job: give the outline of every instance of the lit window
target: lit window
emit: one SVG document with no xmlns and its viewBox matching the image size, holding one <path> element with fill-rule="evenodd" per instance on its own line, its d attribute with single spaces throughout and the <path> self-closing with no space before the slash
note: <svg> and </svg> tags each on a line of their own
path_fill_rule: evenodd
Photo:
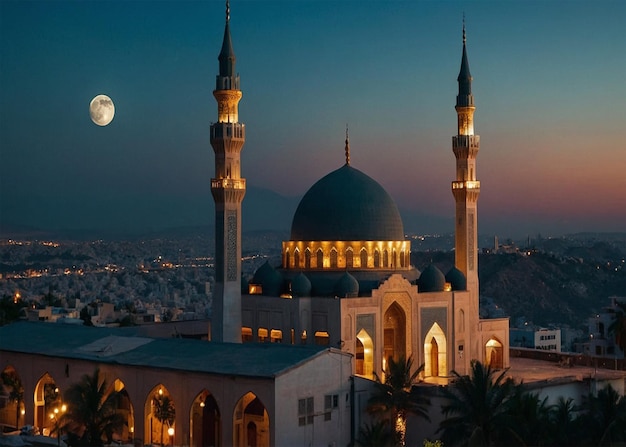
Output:
<svg viewBox="0 0 626 447">
<path fill-rule="evenodd" d="M 328 332 L 322 331 L 319 331 L 315 332 L 315 343 L 318 345 L 324 346 L 328 346 L 329 344 L 329 336 Z"/>
<path fill-rule="evenodd" d="M 252 340 L 252 329 L 248 327 L 242 327 L 242 342 L 251 342 Z"/>
<path fill-rule="evenodd" d="M 272 329 L 270 332 L 270 338 L 272 343 L 281 343 L 282 341 L 282 332 L 283 331 L 279 330 Z"/>
<path fill-rule="evenodd" d="M 265 328 L 259 328 L 258 331 L 258 341 L 261 342 L 266 342 L 268 338 L 268 330 Z"/>
</svg>

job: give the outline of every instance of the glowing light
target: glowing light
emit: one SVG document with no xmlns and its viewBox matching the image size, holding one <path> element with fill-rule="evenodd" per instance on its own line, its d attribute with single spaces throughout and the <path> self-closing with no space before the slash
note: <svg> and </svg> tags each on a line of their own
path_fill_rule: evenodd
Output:
<svg viewBox="0 0 626 447">
<path fill-rule="evenodd" d="M 205 403 L 204 402 L 200 402 L 200 407 L 204 408 L 205 407 Z"/>
<path fill-rule="evenodd" d="M 169 427 L 167 431 L 167 432 L 170 437 L 173 436 L 175 431 L 173 427 Z"/>
</svg>

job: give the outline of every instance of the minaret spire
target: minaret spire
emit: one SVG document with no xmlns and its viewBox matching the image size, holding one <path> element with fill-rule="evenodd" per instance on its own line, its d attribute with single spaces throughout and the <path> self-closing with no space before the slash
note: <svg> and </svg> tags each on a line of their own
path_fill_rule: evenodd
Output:
<svg viewBox="0 0 626 447">
<path fill-rule="evenodd" d="M 226 18 L 223 43 L 218 57 L 219 65 L 219 73 L 216 78 L 216 87 L 213 93 L 218 105 L 218 120 L 210 126 L 211 136 L 210 141 L 215 154 L 215 177 L 211 179 L 211 190 L 215 203 L 215 272 L 216 280 L 213 298 L 211 325 L 211 339 L 215 341 L 232 342 L 241 342 L 241 233 L 242 229 L 241 206 L 246 190 L 246 182 L 240 172 L 240 154 L 245 142 L 245 125 L 238 122 L 238 104 L 243 95 L 239 87 L 239 76 L 235 70 L 235 58 L 230 31 L 230 3 L 226 0 Z"/>
<path fill-rule="evenodd" d="M 346 165 L 350 166 L 350 151 L 349 142 L 348 125 L 346 125 L 346 130 L 345 149 Z"/>
<path fill-rule="evenodd" d="M 453 138 L 453 149 L 456 159 L 456 180 L 452 182 L 452 190 L 456 203 L 455 252 L 455 266 L 464 273 L 467 279 L 468 288 L 478 300 L 478 265 L 477 228 L 477 202 L 480 191 L 480 183 L 476 178 L 476 158 L 479 150 L 480 142 L 479 136 L 474 134 L 474 98 L 471 92 L 472 77 L 469 70 L 469 64 L 467 54 L 467 43 L 464 17 L 463 22 L 463 43 L 461 67 L 458 77 L 458 92 L 455 109 L 457 113 L 458 133 Z"/>
</svg>

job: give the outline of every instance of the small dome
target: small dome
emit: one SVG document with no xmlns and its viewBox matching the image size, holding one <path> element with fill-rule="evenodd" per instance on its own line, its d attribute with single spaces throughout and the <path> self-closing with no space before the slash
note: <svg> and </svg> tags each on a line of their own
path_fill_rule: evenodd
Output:
<svg viewBox="0 0 626 447">
<path fill-rule="evenodd" d="M 251 282 L 253 284 L 260 284 L 262 287 L 262 294 L 268 296 L 279 296 L 281 291 L 282 283 L 282 275 L 271 266 L 267 260 L 262 266 L 257 269 Z"/>
<path fill-rule="evenodd" d="M 359 293 L 359 284 L 355 277 L 346 271 L 339 279 L 335 285 L 335 292 L 336 296 L 343 298 L 344 297 L 357 297 Z"/>
<path fill-rule="evenodd" d="M 396 204 L 380 184 L 362 172 L 347 164 L 330 173 L 314 184 L 302 198 L 293 218 L 290 237 L 292 241 L 401 241 L 405 239 L 402 220 Z"/>
<path fill-rule="evenodd" d="M 462 271 L 454 267 L 446 274 L 445 278 L 446 282 L 450 283 L 453 291 L 467 290 L 467 280 L 465 276 Z"/>
<path fill-rule="evenodd" d="M 311 282 L 308 278 L 304 273 L 301 272 L 293 278 L 291 285 L 292 297 L 310 297 L 312 287 Z"/>
<path fill-rule="evenodd" d="M 419 292 L 439 292 L 444 290 L 446 281 L 444 275 L 435 265 L 431 263 L 421 274 L 417 282 Z"/>
</svg>

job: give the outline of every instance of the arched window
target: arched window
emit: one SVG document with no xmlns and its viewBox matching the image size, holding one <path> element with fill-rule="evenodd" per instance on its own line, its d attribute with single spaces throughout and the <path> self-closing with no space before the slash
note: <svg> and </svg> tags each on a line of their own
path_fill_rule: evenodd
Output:
<svg viewBox="0 0 626 447">
<path fill-rule="evenodd" d="M 360 267 L 363 268 L 367 268 L 368 266 L 368 257 L 367 252 L 365 248 L 362 248 L 360 252 Z"/>
<path fill-rule="evenodd" d="M 401 268 L 405 268 L 406 266 L 406 255 L 404 250 L 402 250 L 400 254 L 400 262 Z"/>
<path fill-rule="evenodd" d="M 380 253 L 378 249 L 376 249 L 374 253 L 374 267 L 376 268 L 380 268 Z"/>
<path fill-rule="evenodd" d="M 305 269 L 310 269 L 311 267 L 311 252 L 309 248 L 307 246 L 307 248 L 305 251 Z"/>
<path fill-rule="evenodd" d="M 300 253 L 299 249 L 296 248 L 294 252 L 294 268 L 298 269 L 299 267 L 300 269 Z"/>
<path fill-rule="evenodd" d="M 330 254 L 330 268 L 335 268 L 335 270 L 338 266 L 338 259 L 337 250 L 334 248 L 332 248 Z"/>
<path fill-rule="evenodd" d="M 291 267 L 290 263 L 291 259 L 291 258 L 289 250 L 287 249 L 285 253 L 284 265 L 286 269 L 292 268 Z"/>
<path fill-rule="evenodd" d="M 316 268 L 321 269 L 323 268 L 323 252 L 321 248 L 317 250 L 316 255 Z"/>
<path fill-rule="evenodd" d="M 384 250 L 383 253 L 383 266 L 384 268 L 388 268 L 389 266 L 389 255 L 387 250 Z"/>
<path fill-rule="evenodd" d="M 353 268 L 353 251 L 351 247 L 349 247 L 346 251 L 346 268 L 351 269 Z"/>
</svg>

